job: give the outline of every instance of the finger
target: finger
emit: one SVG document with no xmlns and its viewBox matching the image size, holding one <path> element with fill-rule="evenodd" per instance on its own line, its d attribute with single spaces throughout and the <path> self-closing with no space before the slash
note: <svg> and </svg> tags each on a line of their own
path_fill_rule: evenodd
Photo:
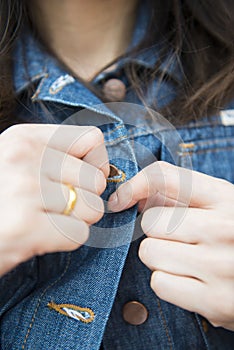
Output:
<svg viewBox="0 0 234 350">
<path fill-rule="evenodd" d="M 171 207 L 184 207 L 184 203 L 179 202 L 173 199 L 172 199 L 165 197 L 158 192 L 153 195 L 145 199 L 139 201 L 138 204 L 138 212 L 142 212 L 145 211 L 150 208 L 155 207 L 166 207 L 164 206 Z"/>
<path fill-rule="evenodd" d="M 79 188 L 75 188 L 77 196 L 77 200 L 74 208 L 72 212 L 72 215 L 80 220 L 82 220 L 89 224 L 95 223 L 101 219 L 103 215 L 104 211 L 104 205 L 102 200 L 100 197 L 93 193 Z M 47 212 L 60 213 L 62 214 L 66 208 L 70 193 L 68 186 L 54 182 L 50 181 L 45 183 L 44 190 L 42 194 L 42 198 L 44 203 L 43 209 L 47 211 Z"/>
<path fill-rule="evenodd" d="M 173 208 L 165 207 L 154 207 L 156 208 L 151 208 L 145 211 L 142 218 L 141 224 L 143 232 L 150 237 L 193 244 L 208 242 L 211 242 L 214 238 L 218 223 L 219 218 L 214 216 L 212 212 L 208 210 L 196 208 L 189 208 L 177 207 Z"/>
<path fill-rule="evenodd" d="M 72 155 L 77 158 L 83 158 L 90 152 L 101 145 L 104 145 L 104 139 L 103 134 L 99 128 L 92 126 L 57 125 L 49 124 L 18 124 L 6 130 L 2 135 L 3 140 L 9 138 L 10 134 L 26 139 L 32 139 L 34 143 L 36 141 L 46 146 L 60 151 Z M 106 157 L 107 154 L 105 150 L 105 155 L 100 156 L 100 163 L 96 158 L 94 165 L 101 169 L 107 177 L 109 169 Z M 105 147 L 103 147 L 102 152 L 104 152 Z"/>
<path fill-rule="evenodd" d="M 51 136 L 48 141 L 48 146 L 69 154 L 75 157 L 80 158 L 86 157 L 86 161 L 103 171 L 107 178 L 109 170 L 108 157 L 107 152 L 104 143 L 104 139 L 103 134 L 100 129 L 96 127 L 82 126 L 68 126 L 64 125 L 64 126 L 57 128 L 55 132 Z M 90 152 L 94 154 L 89 156 L 88 156 Z M 45 143 L 46 141 L 45 136 L 43 135 Z M 47 131 L 48 134 L 47 137 L 51 134 Z M 95 148 L 97 150 L 94 152 Z"/>
<path fill-rule="evenodd" d="M 89 152 L 83 159 L 86 162 L 101 170 L 104 174 L 106 178 L 109 176 L 110 169 L 109 165 L 109 161 L 107 151 L 104 143 L 98 145 Z"/>
<path fill-rule="evenodd" d="M 43 254 L 52 252 L 67 251 L 73 250 L 78 248 L 86 242 L 88 238 L 89 234 L 89 227 L 84 221 L 78 220 L 70 216 L 67 216 L 54 213 L 42 213 L 41 218 L 40 224 L 35 230 L 31 236 L 32 244 L 28 243 L 28 247 L 36 246 L 36 250 L 37 254 Z"/>
<path fill-rule="evenodd" d="M 47 148 L 43 156 L 41 163 L 41 173 L 47 176 L 52 180 L 57 182 L 68 183 L 72 184 L 73 186 L 80 187 L 86 190 L 100 195 L 106 188 L 106 180 L 104 175 L 102 171 L 96 167 L 79 159 L 72 156 L 56 150 L 49 148 Z"/>
<path fill-rule="evenodd" d="M 86 242 L 89 236 L 89 226 L 84 221 L 80 221 L 70 216 L 65 216 L 65 215 L 41 213 L 37 222 L 34 226 L 34 230 L 29 234 L 21 236 L 20 240 L 14 239 L 7 243 L 3 243 L 0 248 L 1 252 L 0 276 L 7 272 L 11 269 L 23 262 L 26 261 L 36 255 L 42 255 L 48 253 L 70 251 L 78 248 Z"/>
<path fill-rule="evenodd" d="M 202 207 L 208 207 L 220 202 L 224 190 L 223 186 L 224 182 L 220 180 L 204 174 L 178 167 L 165 162 L 155 162 L 144 169 L 127 182 L 120 186 L 116 192 L 109 198 L 109 208 L 113 211 L 120 211 L 129 208 L 141 200 L 153 195 L 158 192 L 167 198 L 176 200 L 189 206 Z"/>
<path fill-rule="evenodd" d="M 35 140 L 39 141 L 45 145 L 63 152 L 67 152 L 72 155 L 76 157 L 81 158 L 85 156 L 90 150 L 94 148 L 98 145 L 104 142 L 103 134 L 99 128 L 91 126 L 58 125 L 50 124 L 18 124 L 6 130 L 2 135 L 4 137 L 10 133 L 19 135 L 23 135 L 28 137 L 32 136 Z"/>
<path fill-rule="evenodd" d="M 141 260 L 146 266 L 152 270 L 158 270 L 166 272 L 172 274 L 191 277 L 203 280 L 204 276 L 203 269 L 199 260 L 200 255 L 199 253 L 199 249 L 197 246 L 186 244 L 179 242 L 174 242 L 150 238 L 145 238 L 142 242 L 139 249 L 139 256 Z"/>
<path fill-rule="evenodd" d="M 180 276 L 173 275 L 162 271 L 154 271 L 151 278 L 151 287 L 154 291 L 158 297 L 166 301 L 191 312 L 195 312 L 204 315 L 205 313 L 204 307 L 206 306 L 206 298 L 207 300 L 205 284 L 198 280 L 192 278 Z"/>
</svg>

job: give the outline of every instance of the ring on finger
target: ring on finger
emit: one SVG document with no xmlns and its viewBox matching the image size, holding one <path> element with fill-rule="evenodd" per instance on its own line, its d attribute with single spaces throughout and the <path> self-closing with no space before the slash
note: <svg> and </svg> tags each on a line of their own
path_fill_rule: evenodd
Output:
<svg viewBox="0 0 234 350">
<path fill-rule="evenodd" d="M 74 187 L 70 184 L 66 184 L 69 190 L 69 196 L 66 207 L 63 212 L 64 215 L 70 215 L 76 204 L 77 200 L 77 193 Z"/>
</svg>

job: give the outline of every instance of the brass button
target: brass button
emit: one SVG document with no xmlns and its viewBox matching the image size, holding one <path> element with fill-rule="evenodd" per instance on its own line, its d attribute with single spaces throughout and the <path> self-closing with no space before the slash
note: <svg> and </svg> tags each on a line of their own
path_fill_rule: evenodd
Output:
<svg viewBox="0 0 234 350">
<path fill-rule="evenodd" d="M 140 325 L 144 323 L 147 320 L 148 316 L 148 311 L 146 307 L 141 303 L 137 301 L 130 301 L 124 305 L 122 312 L 123 317 L 126 322 L 132 325 Z"/>
<path fill-rule="evenodd" d="M 109 101 L 114 102 L 121 101 L 125 98 L 126 92 L 126 87 L 124 83 L 121 80 L 113 78 L 106 81 L 103 87 L 103 92 L 105 96 Z"/>
</svg>

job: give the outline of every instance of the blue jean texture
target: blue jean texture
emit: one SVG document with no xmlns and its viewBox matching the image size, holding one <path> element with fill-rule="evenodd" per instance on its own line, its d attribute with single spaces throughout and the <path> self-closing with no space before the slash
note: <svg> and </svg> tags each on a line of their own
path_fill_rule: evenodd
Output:
<svg viewBox="0 0 234 350">
<path fill-rule="evenodd" d="M 90 239 L 88 244 L 73 252 L 48 254 L 43 256 L 38 256 L 19 266 L 0 279 L 0 333 L 2 350 L 45 350 L 75 349 L 84 350 L 98 350 L 101 345 L 107 350 L 164 350 L 168 349 L 181 350 L 195 349 L 230 350 L 234 348 L 234 333 L 220 328 L 215 328 L 209 324 L 206 330 L 202 325 L 204 320 L 201 316 L 188 312 L 161 300 L 152 292 L 149 284 L 151 272 L 142 264 L 138 257 L 138 248 L 143 236 L 137 220 L 137 208 L 133 207 L 121 213 L 106 213 L 100 222 L 92 226 Z M 78 112 L 74 120 L 76 125 L 98 125 L 103 132 L 110 162 L 126 174 L 126 180 L 134 176 L 143 167 L 157 160 L 173 162 L 173 158 L 168 149 L 166 140 L 171 140 L 176 156 L 176 164 L 188 168 L 192 159 L 192 169 L 214 176 L 226 179 L 234 184 L 234 123 L 224 124 L 220 115 L 181 126 L 173 133 L 171 129 L 160 129 L 157 123 L 148 125 L 142 120 L 140 110 L 132 124 L 125 121 L 122 114 L 130 112 L 126 110 L 122 113 L 101 105 L 101 100 L 76 79 L 66 78 L 67 74 L 54 59 L 47 54 L 36 40 L 29 36 L 16 47 L 15 85 L 20 101 L 17 114 L 21 122 L 56 123 L 66 123 L 65 119 Z M 139 327 L 125 323 L 121 314 L 123 305 L 130 300 L 141 301 L 149 311 L 149 319 Z M 58 304 L 69 304 L 91 309 L 95 315 L 94 322 L 84 323 L 63 315 L 47 306 L 51 302 Z M 161 86 L 158 99 L 162 105 L 174 97 L 173 86 L 168 83 Z M 100 76 L 100 80 L 115 76 L 127 83 L 121 69 L 123 62 L 114 71 Z M 105 201 L 116 188 L 116 183 L 110 181 L 102 196 Z M 139 100 L 130 89 L 124 101 L 141 105 Z M 22 68 L 22 51 L 24 47 L 28 66 L 28 76 Z M 149 67 L 147 56 L 135 63 Z M 80 112 L 84 108 L 89 111 L 89 119 L 86 113 Z M 183 141 L 178 143 L 177 132 Z M 67 79 L 67 83 L 60 86 L 60 82 Z M 131 242 L 135 233 L 141 233 Z M 233 106 L 227 106 L 228 110 L 233 110 Z M 157 90 L 155 80 L 153 89 Z M 95 84 L 100 84 L 97 77 Z"/>
</svg>

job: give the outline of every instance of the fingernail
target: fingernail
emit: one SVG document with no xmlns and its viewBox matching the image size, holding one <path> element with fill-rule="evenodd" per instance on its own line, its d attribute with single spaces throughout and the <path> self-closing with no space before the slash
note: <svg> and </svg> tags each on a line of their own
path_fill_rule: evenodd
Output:
<svg viewBox="0 0 234 350">
<path fill-rule="evenodd" d="M 111 209 L 109 210 L 114 211 L 116 208 L 117 210 L 118 202 L 118 197 L 115 191 L 109 198 L 108 203 L 108 209 Z"/>
</svg>

